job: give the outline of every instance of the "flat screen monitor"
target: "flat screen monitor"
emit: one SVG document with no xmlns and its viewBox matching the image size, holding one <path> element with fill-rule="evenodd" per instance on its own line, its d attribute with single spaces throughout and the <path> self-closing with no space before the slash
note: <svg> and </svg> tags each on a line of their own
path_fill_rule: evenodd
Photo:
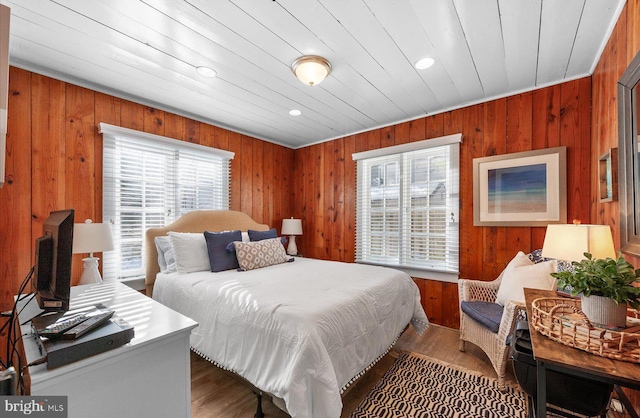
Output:
<svg viewBox="0 0 640 418">
<path fill-rule="evenodd" d="M 36 245 L 34 275 L 32 279 L 32 291 L 35 295 L 40 308 L 46 311 L 67 311 L 69 307 L 69 301 L 71 282 L 73 236 L 74 226 L 74 209 L 52 211 L 43 226 L 43 235 L 36 239 Z"/>
</svg>

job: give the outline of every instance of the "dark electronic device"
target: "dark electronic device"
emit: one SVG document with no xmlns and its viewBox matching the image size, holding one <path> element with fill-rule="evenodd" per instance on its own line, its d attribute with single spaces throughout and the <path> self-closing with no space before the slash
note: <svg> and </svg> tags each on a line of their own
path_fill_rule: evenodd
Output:
<svg viewBox="0 0 640 418">
<path fill-rule="evenodd" d="M 36 250 L 34 276 L 31 282 L 32 291 L 36 296 L 39 307 L 46 311 L 67 311 L 69 307 L 69 301 L 71 281 L 73 235 L 74 227 L 74 209 L 53 211 L 43 224 L 43 236 L 36 239 Z"/>
<path fill-rule="evenodd" d="M 16 393 L 16 373 L 14 367 L 9 367 L 9 368 L 0 372 L 0 396 L 15 395 Z"/>
<path fill-rule="evenodd" d="M 52 369 L 101 353 L 114 349 L 129 343 L 134 336 L 134 328 L 121 318 L 111 320 L 107 321 L 104 325 L 97 329 L 76 339 L 68 340 L 62 338 L 54 339 L 36 339 L 39 345 L 41 354 L 47 358 L 47 368 Z"/>
</svg>

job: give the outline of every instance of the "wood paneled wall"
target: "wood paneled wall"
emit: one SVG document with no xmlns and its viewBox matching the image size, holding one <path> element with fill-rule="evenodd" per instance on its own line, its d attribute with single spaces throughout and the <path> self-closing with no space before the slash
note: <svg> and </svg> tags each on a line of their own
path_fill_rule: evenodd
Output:
<svg viewBox="0 0 640 418">
<path fill-rule="evenodd" d="M 355 218 L 355 165 L 351 157 L 352 153 L 462 132 L 461 159 L 461 202 L 460 261 L 461 277 L 494 280 L 519 249 L 525 252 L 542 247 L 545 227 L 473 227 L 472 158 L 560 146 L 567 146 L 568 208 L 568 219 L 578 218 L 584 223 L 590 222 L 591 128 L 591 78 L 587 77 L 558 85 L 367 132 L 296 150 L 293 189 L 294 215 L 302 219 L 304 234 L 297 240 L 299 251 L 306 256 L 350 262 L 354 260 Z M 459 324 L 457 284 L 430 280 L 416 279 L 423 296 L 423 303 L 430 319 L 435 323 L 457 328 Z"/>
<path fill-rule="evenodd" d="M 289 168 L 293 165 L 294 150 L 213 126 L 12 67 L 10 71 L 6 176 L 6 184 L 0 191 L 0 310 L 6 310 L 33 263 L 34 239 L 42 234 L 42 223 L 52 210 L 70 208 L 76 209 L 76 222 L 89 218 L 98 221 L 102 220 L 102 137 L 98 132 L 98 124 L 102 122 L 235 152 L 231 165 L 231 209 L 243 211 L 259 222 L 280 227 L 282 218 L 292 216 L 291 207 Z M 81 255 L 74 257 L 73 273 L 75 284 L 82 271 Z"/>
<path fill-rule="evenodd" d="M 591 160 L 592 174 L 591 204 L 592 216 L 594 223 L 611 225 L 614 236 L 614 242 L 618 249 L 620 240 L 619 217 L 619 201 L 600 203 L 598 187 L 598 158 L 611 148 L 618 148 L 618 116 L 617 83 L 623 73 L 636 55 L 640 50 L 640 0 L 629 0 L 623 10 L 595 69 L 592 79 L 593 90 L 592 111 L 592 147 L 593 151 Z M 629 257 L 629 261 L 640 268 L 640 259 Z"/>
<path fill-rule="evenodd" d="M 617 82 L 633 59 L 640 51 L 640 0 L 628 0 L 609 39 L 592 76 L 593 95 L 592 104 L 592 151 L 591 165 L 592 169 L 591 210 L 594 223 L 610 225 L 614 234 L 614 243 L 618 250 L 620 240 L 619 213 L 619 202 L 615 201 L 603 203 L 599 203 L 598 178 L 598 158 L 611 148 L 618 148 L 618 115 Z M 640 404 L 640 391 L 634 391 L 625 389 L 632 403 L 638 408 Z M 628 261 L 640 268 L 640 258 L 626 256 Z"/>
</svg>

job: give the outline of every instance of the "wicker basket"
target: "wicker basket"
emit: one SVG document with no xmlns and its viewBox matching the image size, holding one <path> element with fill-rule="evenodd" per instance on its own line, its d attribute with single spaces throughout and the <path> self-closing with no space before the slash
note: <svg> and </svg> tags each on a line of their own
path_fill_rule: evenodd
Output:
<svg viewBox="0 0 640 418">
<path fill-rule="evenodd" d="M 614 330 L 597 327 L 593 325 L 581 310 L 581 303 L 579 299 L 556 298 L 540 298 L 534 300 L 532 304 L 532 316 L 530 322 L 535 330 L 555 341 L 594 354 L 608 358 L 636 363 L 640 363 L 640 331 L 640 327 L 635 326 L 620 330 Z M 635 317 L 639 316 L 636 311 L 632 311 Z"/>
</svg>

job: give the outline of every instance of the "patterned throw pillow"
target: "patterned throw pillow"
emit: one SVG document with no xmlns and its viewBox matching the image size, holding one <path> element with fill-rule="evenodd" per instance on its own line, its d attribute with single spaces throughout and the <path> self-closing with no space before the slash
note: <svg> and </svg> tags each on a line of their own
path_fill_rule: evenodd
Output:
<svg viewBox="0 0 640 418">
<path fill-rule="evenodd" d="M 279 238 L 272 238 L 259 241 L 250 242 L 246 243 L 242 242 L 234 242 L 236 254 L 240 269 L 246 271 L 270 266 L 287 262 L 289 259 Z"/>
<path fill-rule="evenodd" d="M 541 253 L 542 251 L 541 249 L 537 249 L 528 254 L 529 259 L 535 264 L 543 262 L 549 261 L 552 259 L 548 258 L 542 257 Z M 560 272 L 565 271 L 569 271 L 573 272 L 574 268 L 571 261 L 563 260 L 557 260 L 557 271 Z"/>
</svg>

